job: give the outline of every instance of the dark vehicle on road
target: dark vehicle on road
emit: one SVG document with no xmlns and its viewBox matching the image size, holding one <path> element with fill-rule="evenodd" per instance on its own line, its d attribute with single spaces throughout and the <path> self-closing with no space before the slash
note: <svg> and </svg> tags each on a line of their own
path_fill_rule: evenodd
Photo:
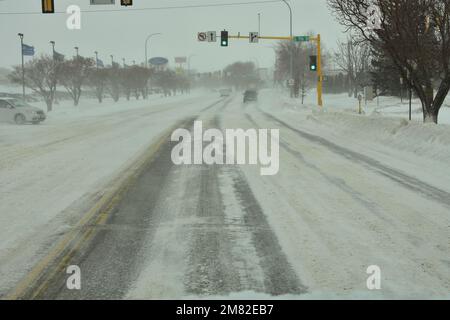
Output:
<svg viewBox="0 0 450 320">
<path fill-rule="evenodd" d="M 246 90 L 244 94 L 244 103 L 257 101 L 258 99 L 258 92 L 255 90 Z"/>
</svg>

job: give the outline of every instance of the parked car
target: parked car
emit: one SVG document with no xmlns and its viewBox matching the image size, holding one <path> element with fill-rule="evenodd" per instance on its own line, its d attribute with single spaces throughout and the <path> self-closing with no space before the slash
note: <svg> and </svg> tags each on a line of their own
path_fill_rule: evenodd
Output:
<svg viewBox="0 0 450 320">
<path fill-rule="evenodd" d="M 244 94 L 244 103 L 256 101 L 258 100 L 258 92 L 255 90 L 246 90 Z"/>
<path fill-rule="evenodd" d="M 46 119 L 46 115 L 40 108 L 34 107 L 23 101 L 19 99 L 11 98 L 0 98 L 0 122 L 12 122 L 20 125 L 28 123 L 38 124 Z"/>
<path fill-rule="evenodd" d="M 231 89 L 221 89 L 220 92 L 220 96 L 223 97 L 229 97 L 231 95 L 232 91 Z"/>
</svg>

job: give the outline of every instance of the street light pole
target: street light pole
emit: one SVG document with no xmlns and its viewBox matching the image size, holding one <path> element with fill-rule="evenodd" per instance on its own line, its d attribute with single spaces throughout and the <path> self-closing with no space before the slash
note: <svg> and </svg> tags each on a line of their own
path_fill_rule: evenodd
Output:
<svg viewBox="0 0 450 320">
<path fill-rule="evenodd" d="M 50 41 L 51 46 L 52 44 L 52 49 L 53 59 L 55 59 L 55 41 Z"/>
<path fill-rule="evenodd" d="M 154 34 L 150 34 L 146 39 L 145 44 L 145 67 L 148 68 L 148 42 L 152 37 L 157 35 L 161 35 L 161 33 L 152 33 Z"/>
<path fill-rule="evenodd" d="M 56 70 L 57 66 L 56 65 L 57 61 L 55 51 L 55 41 L 50 41 L 50 43 L 52 46 L 52 51 L 54 67 L 54 71 L 52 83 L 53 83 L 53 91 L 55 103 L 59 103 L 57 102 L 56 91 L 57 84 L 56 75 Z"/>
<path fill-rule="evenodd" d="M 261 35 L 261 13 L 258 13 L 258 33 L 260 37 Z"/>
<path fill-rule="evenodd" d="M 295 78 L 294 77 L 294 72 L 293 67 L 294 63 L 293 56 L 293 14 L 292 9 L 287 0 L 281 0 L 288 6 L 290 13 L 290 36 L 291 40 L 290 57 L 290 69 L 291 79 Z M 291 87 L 291 97 L 293 92 L 292 88 Z"/>
<path fill-rule="evenodd" d="M 95 53 L 96 59 L 96 68 L 98 71 L 99 66 L 98 65 L 98 51 L 93 52 Z"/>
<path fill-rule="evenodd" d="M 114 67 L 114 56 L 112 55 L 110 55 L 112 63 L 112 67 Z"/>
<path fill-rule="evenodd" d="M 145 43 L 145 63 L 144 65 L 147 70 L 148 68 L 148 42 L 152 37 L 157 35 L 161 35 L 161 33 L 154 33 L 147 36 Z M 146 83 L 145 98 L 149 97 L 148 96 L 148 88 L 149 84 L 148 82 Z M 151 82 L 150 85 L 151 87 Z"/>
<path fill-rule="evenodd" d="M 78 60 L 79 54 L 79 47 L 74 47 L 74 48 L 76 52 L 76 57 Z"/>
<path fill-rule="evenodd" d="M 17 35 L 20 37 L 21 43 L 21 52 L 22 70 L 22 79 L 23 95 L 23 99 L 25 102 L 25 74 L 24 63 L 23 46 L 23 42 L 24 34 L 20 33 Z"/>
</svg>

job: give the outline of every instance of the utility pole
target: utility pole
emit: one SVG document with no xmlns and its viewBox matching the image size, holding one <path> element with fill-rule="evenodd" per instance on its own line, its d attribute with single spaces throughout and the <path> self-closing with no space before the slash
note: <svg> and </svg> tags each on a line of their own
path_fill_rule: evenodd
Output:
<svg viewBox="0 0 450 320">
<path fill-rule="evenodd" d="M 23 46 L 23 42 L 24 34 L 20 33 L 17 35 L 20 37 L 21 43 L 21 54 L 22 72 L 22 79 L 23 95 L 23 99 L 25 102 L 25 74 L 24 63 Z"/>
<path fill-rule="evenodd" d="M 114 67 L 114 56 L 112 55 L 110 55 L 112 63 L 112 67 Z"/>
<path fill-rule="evenodd" d="M 126 59 L 124 58 L 122 58 L 123 64 L 123 68 L 127 67 L 126 66 Z"/>
</svg>

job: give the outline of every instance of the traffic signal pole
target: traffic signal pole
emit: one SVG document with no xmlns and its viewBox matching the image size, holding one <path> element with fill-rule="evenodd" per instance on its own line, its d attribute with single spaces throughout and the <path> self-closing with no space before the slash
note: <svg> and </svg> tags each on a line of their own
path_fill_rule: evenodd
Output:
<svg viewBox="0 0 450 320">
<path fill-rule="evenodd" d="M 317 45 L 317 51 L 318 74 L 317 91 L 318 105 L 323 108 L 323 97 L 322 99 L 323 91 L 323 72 L 322 67 L 321 46 L 321 36 L 319 33 L 316 38 L 310 38 L 310 40 L 315 41 L 316 41 Z"/>
<path fill-rule="evenodd" d="M 323 71 L 321 49 L 321 36 L 319 33 L 316 37 L 302 36 L 291 36 L 287 37 L 283 36 L 264 36 L 258 35 L 258 40 L 281 40 L 297 42 L 306 42 L 315 41 L 317 48 L 317 100 L 318 106 L 323 107 Z M 239 33 L 238 35 L 228 35 L 226 39 L 234 39 L 251 40 L 251 36 L 244 36 Z M 199 41 L 205 41 L 204 39 Z"/>
</svg>

